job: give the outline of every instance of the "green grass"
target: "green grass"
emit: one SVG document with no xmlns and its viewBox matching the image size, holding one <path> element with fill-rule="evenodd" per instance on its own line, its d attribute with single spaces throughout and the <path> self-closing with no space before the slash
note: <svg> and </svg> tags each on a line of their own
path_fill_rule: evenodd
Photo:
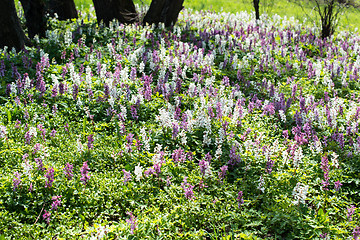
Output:
<svg viewBox="0 0 360 240">
<path fill-rule="evenodd" d="M 301 22 L 305 20 L 308 24 L 312 24 L 318 21 L 316 13 L 311 6 L 307 5 L 302 8 L 299 5 L 287 0 L 266 0 L 268 1 L 261 0 L 261 13 L 266 13 L 270 15 L 275 14 L 282 16 L 293 17 Z M 242 11 L 253 12 L 252 0 L 185 0 L 183 5 L 187 8 L 191 8 L 195 10 L 207 10 L 222 11 L 234 13 Z M 339 30 L 354 30 L 358 27 L 360 27 L 360 9 L 348 8 L 344 13 L 340 20 L 339 25 Z M 92 4 L 92 0 L 75 0 L 76 5 L 80 10 L 81 6 L 88 8 Z M 134 0 L 135 4 L 150 4 L 151 0 Z"/>
</svg>

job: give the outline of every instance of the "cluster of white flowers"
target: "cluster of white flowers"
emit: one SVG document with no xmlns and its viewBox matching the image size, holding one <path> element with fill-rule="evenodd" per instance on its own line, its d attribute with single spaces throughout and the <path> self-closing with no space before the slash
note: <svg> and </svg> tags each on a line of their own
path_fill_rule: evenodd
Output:
<svg viewBox="0 0 360 240">
<path fill-rule="evenodd" d="M 76 143 L 77 151 L 81 153 L 82 152 L 84 151 L 84 146 L 81 141 L 80 138 L 80 136 L 79 136 L 76 141 Z"/>
<path fill-rule="evenodd" d="M 5 138 L 7 134 L 7 130 L 5 126 L 1 125 L 0 126 L 0 138 Z"/>
<path fill-rule="evenodd" d="M 136 167 L 135 165 L 134 173 L 136 177 L 136 180 L 139 181 L 141 179 L 143 171 L 143 169 L 140 165 L 139 163 Z"/>
<path fill-rule="evenodd" d="M 264 193 L 265 189 L 265 182 L 262 176 L 263 175 L 261 175 L 258 181 L 259 183 L 257 189 L 258 189 L 262 192 Z"/>
<path fill-rule="evenodd" d="M 279 114 L 282 122 L 285 123 L 286 121 L 286 116 L 283 110 L 279 110 Z"/>
<path fill-rule="evenodd" d="M 147 128 L 143 127 L 140 129 L 141 139 L 142 137 L 143 147 L 144 151 L 149 151 L 150 149 L 150 140 L 151 140 L 149 136 L 148 137 L 146 133 L 146 129 Z"/>
<path fill-rule="evenodd" d="M 99 225 L 95 230 L 95 231 L 92 232 L 91 237 L 90 239 L 93 240 L 97 240 L 104 239 L 107 235 L 110 230 L 108 226 L 107 225 L 103 226 Z M 94 225 L 96 226 L 96 224 Z"/>
<path fill-rule="evenodd" d="M 309 187 L 308 185 L 305 185 L 299 182 L 298 182 L 296 186 L 294 188 L 292 194 L 294 198 L 293 204 L 298 205 L 300 203 L 305 203 L 306 197 Z"/>
<path fill-rule="evenodd" d="M 282 152 L 282 156 L 284 164 L 284 165 L 288 164 L 289 156 L 288 152 L 285 150 L 283 151 Z"/>
<path fill-rule="evenodd" d="M 160 109 L 159 110 L 159 115 L 156 116 L 156 121 L 159 122 L 162 127 L 167 128 L 172 128 L 172 123 L 176 121 L 175 120 L 170 113 L 170 112 L 163 108 L 162 108 Z"/>
<path fill-rule="evenodd" d="M 335 168 L 339 168 L 339 163 L 338 158 L 339 156 L 334 152 L 332 152 L 331 155 L 332 164 Z"/>
<path fill-rule="evenodd" d="M 28 162 L 30 161 L 26 160 L 21 164 L 24 170 L 24 174 L 27 175 L 30 180 L 32 179 L 31 170 L 32 168 L 33 170 L 33 166 Z"/>
<path fill-rule="evenodd" d="M 37 137 L 37 131 L 35 127 L 30 127 L 29 130 L 29 135 L 35 138 Z"/>
<path fill-rule="evenodd" d="M 295 168 L 298 168 L 299 166 L 302 162 L 303 156 L 304 158 L 303 152 L 301 146 L 297 146 L 299 147 L 295 150 L 293 160 L 293 164 Z"/>
<path fill-rule="evenodd" d="M 316 155 L 320 154 L 324 151 L 323 150 L 322 144 L 320 140 L 316 140 L 318 141 L 315 141 L 310 144 L 310 148 L 311 152 L 315 154 Z"/>
</svg>

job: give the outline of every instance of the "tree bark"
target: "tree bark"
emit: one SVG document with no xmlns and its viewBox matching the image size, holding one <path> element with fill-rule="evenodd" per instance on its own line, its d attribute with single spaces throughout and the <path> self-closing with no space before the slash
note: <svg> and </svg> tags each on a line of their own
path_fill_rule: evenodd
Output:
<svg viewBox="0 0 360 240">
<path fill-rule="evenodd" d="M 20 50 L 25 46 L 26 37 L 21 27 L 16 11 L 14 0 L 1 0 L 0 3 L 0 48 L 7 46 L 11 48 L 14 47 L 18 50 Z"/>
<path fill-rule="evenodd" d="M 55 12 L 57 15 L 59 20 L 67 20 L 69 19 L 78 18 L 78 15 L 74 1 L 75 0 L 49 0 L 49 9 L 48 9 L 51 15 L 54 16 Z"/>
<path fill-rule="evenodd" d="M 260 0 L 253 0 L 254 10 L 255 8 L 256 19 L 258 20 L 260 19 L 260 15 L 259 4 Z"/>
<path fill-rule="evenodd" d="M 20 0 L 21 3 L 24 10 L 24 12 L 26 20 L 26 25 L 28 30 L 28 34 L 30 38 L 33 38 L 36 34 L 40 37 L 45 37 L 46 26 L 45 9 L 45 2 L 42 0 Z"/>
<path fill-rule="evenodd" d="M 99 23 L 99 25 L 102 20 L 104 24 L 108 26 L 110 22 L 114 19 L 117 19 L 119 22 L 129 24 L 138 21 L 138 15 L 136 11 L 135 6 L 132 0 L 93 0 L 94 5 L 98 23 Z"/>
<path fill-rule="evenodd" d="M 168 27 L 173 26 L 176 22 L 177 21 L 179 12 L 183 9 L 183 4 L 184 0 L 153 0 L 150 5 L 150 7 L 147 13 L 144 18 L 143 23 L 154 24 L 159 24 L 160 22 L 164 23 L 166 27 Z"/>
</svg>

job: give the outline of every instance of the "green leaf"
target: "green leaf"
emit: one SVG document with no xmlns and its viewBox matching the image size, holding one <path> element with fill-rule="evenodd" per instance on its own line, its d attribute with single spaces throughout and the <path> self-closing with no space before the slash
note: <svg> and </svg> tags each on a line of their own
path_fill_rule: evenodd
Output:
<svg viewBox="0 0 360 240">
<path fill-rule="evenodd" d="M 11 113 L 9 109 L 7 109 L 8 123 L 12 122 L 11 121 L 11 117 L 12 119 Z"/>
</svg>

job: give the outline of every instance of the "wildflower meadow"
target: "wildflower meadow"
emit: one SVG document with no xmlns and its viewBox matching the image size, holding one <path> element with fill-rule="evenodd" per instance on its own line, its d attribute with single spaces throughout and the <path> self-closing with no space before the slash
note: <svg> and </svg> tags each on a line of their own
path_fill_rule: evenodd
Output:
<svg viewBox="0 0 360 240">
<path fill-rule="evenodd" d="M 19 52 L 6 48 L 0 50 L 0 239 L 360 239 L 360 36 L 358 32 L 341 31 L 326 39 L 319 38 L 319 29 L 286 17 L 263 15 L 258 22 L 247 12 L 232 13 L 184 9 L 180 14 L 178 22 L 172 29 L 138 24 L 124 25 L 114 21 L 108 27 L 98 26 L 92 8 L 80 14 L 79 19 L 65 22 L 52 18 L 45 38 L 35 38 L 34 45 Z"/>
</svg>

